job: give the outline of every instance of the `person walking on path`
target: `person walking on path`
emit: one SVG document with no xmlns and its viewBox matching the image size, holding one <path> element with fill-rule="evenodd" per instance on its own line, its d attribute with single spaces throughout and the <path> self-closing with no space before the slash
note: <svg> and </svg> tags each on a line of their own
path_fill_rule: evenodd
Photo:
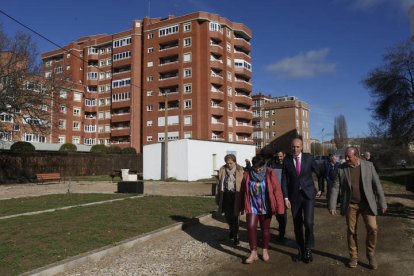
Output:
<svg viewBox="0 0 414 276">
<path fill-rule="evenodd" d="M 349 267 L 353 268 L 357 267 L 358 259 L 357 224 L 360 215 L 362 216 L 365 224 L 367 233 L 366 242 L 366 251 L 370 269 L 377 269 L 378 265 L 375 255 L 375 251 L 377 240 L 377 233 L 378 229 L 376 219 L 378 213 L 376 199 L 378 199 L 378 203 L 382 213 L 386 213 L 387 207 L 384 193 L 377 173 L 374 167 L 373 163 L 359 158 L 358 149 L 354 147 L 347 147 L 345 154 L 346 162 L 338 169 L 331 192 L 329 204 L 329 211 L 331 215 L 336 215 L 336 209 L 338 193 L 340 192 L 341 197 L 340 204 L 340 214 L 346 216 L 347 230 L 347 239 L 350 258 Z"/>
<path fill-rule="evenodd" d="M 281 182 L 282 173 L 283 165 L 283 161 L 286 155 L 283 150 L 276 150 L 276 151 L 273 158 L 267 163 L 267 166 L 273 169 L 274 169 L 279 181 L 280 184 Z M 278 228 L 279 232 L 278 239 L 279 242 L 284 242 L 287 222 L 287 208 L 285 208 L 285 210 L 284 214 L 276 214 L 276 219 L 278 223 Z"/>
<path fill-rule="evenodd" d="M 262 232 L 263 242 L 263 252 L 262 257 L 264 261 L 268 261 L 269 259 L 268 249 L 270 240 L 270 227 L 271 219 L 273 214 L 284 214 L 284 209 L 283 198 L 280 184 L 279 184 L 274 170 L 267 167 L 264 158 L 260 156 L 255 156 L 252 160 L 252 168 L 244 173 L 241 189 L 241 211 L 246 213 L 246 217 L 248 237 L 251 253 L 245 261 L 245 263 L 250 264 L 258 259 L 257 248 L 257 225 L 259 221 Z"/>
<path fill-rule="evenodd" d="M 325 162 L 324 161 L 324 166 L 322 174 L 322 178 L 323 178 L 321 181 L 322 183 L 319 188 L 322 193 L 324 192 L 324 185 L 326 179 L 327 187 L 327 191 L 326 195 L 327 201 L 329 204 L 329 200 L 330 192 L 332 188 L 334 179 L 336 172 L 340 165 L 340 164 L 337 160 L 337 156 L 330 154 L 329 157 L 329 161 Z M 321 189 L 321 185 L 323 189 L 322 191 Z"/>
<path fill-rule="evenodd" d="M 310 153 L 302 153 L 303 146 L 303 142 L 301 138 L 296 138 L 291 141 L 292 155 L 288 156 L 284 159 L 282 174 L 282 187 L 285 204 L 287 208 L 291 208 L 294 226 L 295 238 L 298 248 L 298 254 L 292 260 L 296 262 L 302 261 L 308 263 L 313 261 L 312 250 L 314 246 L 314 234 L 313 230 L 314 222 L 314 215 L 315 195 L 319 197 L 320 191 L 317 194 L 312 176 L 312 172 L 316 173 L 318 179 L 320 179 L 319 167 Z M 303 225 L 305 229 L 305 238 L 304 236 Z"/>
<path fill-rule="evenodd" d="M 240 214 L 239 210 L 240 202 L 240 192 L 241 184 L 243 177 L 244 168 L 237 164 L 235 155 L 229 154 L 224 157 L 225 164 L 220 168 L 219 173 L 218 191 L 217 196 L 218 211 L 220 214 L 224 213 L 227 222 L 229 226 L 229 239 L 233 239 L 234 244 L 237 245 L 239 244 L 239 235 L 238 237 Z"/>
</svg>

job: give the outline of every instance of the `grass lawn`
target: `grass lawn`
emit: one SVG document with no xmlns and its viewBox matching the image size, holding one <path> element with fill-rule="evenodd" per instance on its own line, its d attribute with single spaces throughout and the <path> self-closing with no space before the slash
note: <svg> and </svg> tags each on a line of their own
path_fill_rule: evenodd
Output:
<svg viewBox="0 0 414 276">
<path fill-rule="evenodd" d="M 128 194 L 63 194 L 57 194 L 53 195 L 47 195 L 35 197 L 28 197 L 13 199 L 4 200 L 0 201 L 0 217 L 28 212 L 32 212 L 68 206 L 101 201 L 129 197 L 132 195 Z"/>
<path fill-rule="evenodd" d="M 207 214 L 216 208 L 213 198 L 189 197 L 174 197 L 148 196 L 142 198 L 132 199 L 92 206 L 76 208 L 37 215 L 7 219 L 0 224 L 0 275 L 15 275 L 85 252 L 108 245 L 172 224 L 176 222 L 173 218 L 182 217 L 191 218 L 203 214 Z M 2 203 L 0 210 L 4 208 Z"/>
</svg>

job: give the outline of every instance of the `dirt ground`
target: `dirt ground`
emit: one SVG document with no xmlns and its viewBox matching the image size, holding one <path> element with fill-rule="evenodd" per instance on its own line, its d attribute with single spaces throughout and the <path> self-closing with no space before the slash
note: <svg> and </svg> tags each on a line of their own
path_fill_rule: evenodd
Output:
<svg viewBox="0 0 414 276">
<path fill-rule="evenodd" d="M 218 254 L 213 254 L 215 261 L 205 265 L 211 265 L 210 269 L 200 270 L 195 274 L 205 275 L 327 275 L 414 275 L 414 241 L 407 233 L 407 220 L 411 221 L 412 228 L 414 216 L 414 194 L 406 191 L 403 187 L 392 188 L 385 189 L 387 200 L 390 205 L 386 215 L 378 217 L 379 230 L 377 248 L 377 258 L 380 266 L 377 271 L 370 270 L 365 255 L 365 228 L 361 218 L 359 224 L 360 265 L 356 269 L 351 269 L 346 266 L 348 260 L 346 236 L 346 226 L 344 217 L 328 215 L 325 198 L 318 199 L 315 208 L 315 237 L 314 260 L 311 264 L 297 263 L 292 262 L 291 258 L 296 253 L 292 220 L 289 212 L 288 225 L 286 235 L 287 240 L 284 244 L 276 242 L 277 226 L 273 218 L 272 225 L 272 237 L 270 247 L 270 262 L 260 260 L 251 265 L 242 264 L 248 253 L 247 233 L 243 216 L 240 233 L 241 245 L 235 247 L 226 241 L 227 229 L 221 217 L 214 219 L 207 223 L 198 225 L 169 235 L 168 240 L 179 240 L 183 234 L 196 241 L 200 242 Z M 210 195 L 212 186 L 208 183 L 195 183 L 177 182 L 173 183 L 153 182 L 145 182 L 144 194 L 173 195 Z M 0 199 L 25 196 L 67 192 L 68 186 L 67 184 L 29 185 L 0 185 Z M 116 183 L 104 182 L 93 183 L 83 182 L 71 183 L 71 192 L 86 193 L 94 192 L 111 193 L 116 191 Z M 400 203 L 406 206 L 406 218 L 397 211 L 398 206 L 394 203 Z M 154 247 L 168 246 L 168 241 L 161 244 L 154 241 Z M 179 267 L 173 275 L 190 275 L 185 273 L 180 273 Z M 185 265 L 191 265 L 190 261 Z M 261 251 L 259 247 L 259 256 Z"/>
</svg>

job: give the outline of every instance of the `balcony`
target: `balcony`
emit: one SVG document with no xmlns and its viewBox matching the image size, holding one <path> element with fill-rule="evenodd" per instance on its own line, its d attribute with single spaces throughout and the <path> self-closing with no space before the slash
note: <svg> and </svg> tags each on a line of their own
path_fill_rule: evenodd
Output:
<svg viewBox="0 0 414 276">
<path fill-rule="evenodd" d="M 125 122 L 129 122 L 131 119 L 131 114 L 129 113 L 112 113 L 111 120 L 112 123 Z"/>
<path fill-rule="evenodd" d="M 251 106 L 252 104 L 252 98 L 242 93 L 236 93 L 235 96 L 235 102 L 239 104 L 242 104 L 247 106 Z"/>
<path fill-rule="evenodd" d="M 213 91 L 212 89 L 211 94 L 211 98 L 213 99 L 220 100 L 220 101 L 224 100 L 224 92 L 220 91 L 221 90 L 217 90 Z"/>
<path fill-rule="evenodd" d="M 248 92 L 250 95 L 250 93 L 252 90 L 252 84 L 250 82 L 244 81 L 246 80 L 236 78 L 234 84 L 236 89 Z"/>
<path fill-rule="evenodd" d="M 242 51 L 240 51 L 235 48 L 234 55 L 234 59 L 242 59 L 250 63 L 251 63 L 251 56 L 246 53 Z"/>
<path fill-rule="evenodd" d="M 246 78 L 244 79 L 250 79 L 252 75 L 252 72 L 243 67 L 235 67 L 235 72 L 236 76 L 239 75 L 243 78 L 240 79 Z"/>
<path fill-rule="evenodd" d="M 221 55 L 223 52 L 223 47 L 218 44 L 210 44 L 210 52 L 216 54 Z"/>
<path fill-rule="evenodd" d="M 210 75 L 211 83 L 217 84 L 221 86 L 224 85 L 224 80 L 222 76 L 216 74 L 212 74 Z"/>
<path fill-rule="evenodd" d="M 250 125 L 243 125 L 245 124 L 240 125 L 236 124 L 236 131 L 234 132 L 239 133 L 246 133 L 250 135 L 253 131 L 253 127 Z"/>
<path fill-rule="evenodd" d="M 217 132 L 223 132 L 224 130 L 224 123 L 217 122 L 213 123 L 212 121 L 211 126 L 211 130 Z"/>
<path fill-rule="evenodd" d="M 221 60 L 217 59 L 210 59 L 210 66 L 213 68 L 215 68 L 221 71 L 223 68 L 223 62 Z"/>
<path fill-rule="evenodd" d="M 211 113 L 212 115 L 223 116 L 224 114 L 224 108 L 218 105 L 213 105 L 215 106 L 211 106 Z"/>
<path fill-rule="evenodd" d="M 129 136 L 130 134 L 130 127 L 114 127 L 112 128 L 111 129 L 111 137 L 118 136 Z"/>
<path fill-rule="evenodd" d="M 251 50 L 250 44 L 249 42 L 242 38 L 235 38 L 234 41 L 234 47 L 241 50 L 242 51 L 246 53 L 250 53 L 250 48 Z"/>
<path fill-rule="evenodd" d="M 159 51 L 162 52 L 169 51 L 174 49 L 178 49 L 179 48 L 179 44 L 178 40 L 173 40 L 175 41 L 169 41 L 164 43 L 160 43 L 159 46 Z"/>
<path fill-rule="evenodd" d="M 250 109 L 240 108 L 236 108 L 234 112 L 236 118 L 246 119 L 251 120 L 252 116 L 252 111 L 248 110 Z"/>
<path fill-rule="evenodd" d="M 112 101 L 111 106 L 113 109 L 125 107 L 130 107 L 131 103 L 130 104 L 130 100 L 126 100 L 126 101 L 113 102 Z"/>
</svg>

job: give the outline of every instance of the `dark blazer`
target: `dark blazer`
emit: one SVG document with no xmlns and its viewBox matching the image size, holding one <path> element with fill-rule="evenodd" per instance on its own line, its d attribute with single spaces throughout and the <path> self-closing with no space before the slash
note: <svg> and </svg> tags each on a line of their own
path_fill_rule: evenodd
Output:
<svg viewBox="0 0 414 276">
<path fill-rule="evenodd" d="M 372 162 L 366 161 L 361 159 L 360 161 L 362 185 L 364 193 L 368 202 L 370 209 L 374 215 L 378 214 L 377 210 L 378 206 L 383 209 L 387 209 L 387 205 L 384 193 L 377 173 Z M 331 192 L 329 205 L 329 209 L 336 209 L 337 198 L 340 190 L 341 204 L 340 209 L 342 215 L 345 215 L 349 206 L 352 194 L 352 187 L 349 169 L 349 165 L 345 163 L 340 166 L 334 179 L 334 183 Z"/>
<path fill-rule="evenodd" d="M 289 198 L 290 201 L 294 201 L 299 198 L 299 188 L 300 186 L 306 195 L 310 199 L 315 198 L 316 192 L 315 187 L 313 179 L 312 172 L 316 174 L 318 178 L 320 177 L 319 166 L 315 161 L 312 155 L 308 153 L 302 153 L 301 166 L 301 171 L 298 177 L 294 163 L 294 158 L 291 154 L 284 159 L 282 173 L 282 189 L 284 198 Z"/>
</svg>

